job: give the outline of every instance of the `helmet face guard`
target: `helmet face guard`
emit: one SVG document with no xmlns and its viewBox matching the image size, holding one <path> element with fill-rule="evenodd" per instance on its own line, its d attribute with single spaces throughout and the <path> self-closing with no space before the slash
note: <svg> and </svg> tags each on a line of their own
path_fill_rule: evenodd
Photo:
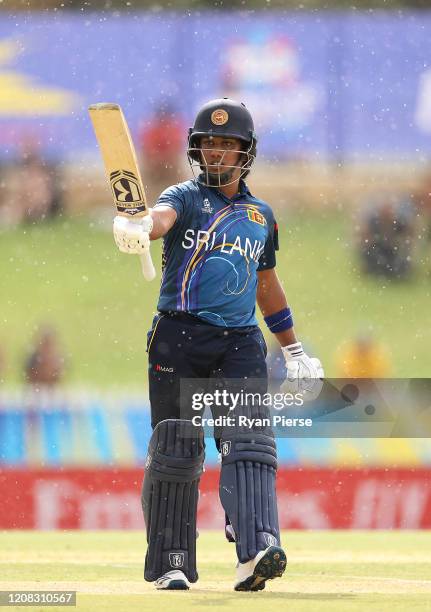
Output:
<svg viewBox="0 0 431 612">
<path fill-rule="evenodd" d="M 247 148 L 239 150 L 213 149 L 215 148 L 207 149 L 195 145 L 194 138 L 189 137 L 189 142 L 187 152 L 188 159 L 194 178 L 199 180 L 203 184 L 210 187 L 220 187 L 229 185 L 246 176 L 249 172 L 255 157 L 252 151 L 253 147 L 253 143 L 248 144 L 244 143 Z M 209 163 L 206 159 L 205 152 L 218 151 L 222 153 L 220 160 L 215 163 Z M 238 154 L 238 162 L 234 165 L 227 165 L 223 163 L 226 152 Z M 224 172 L 210 172 L 210 168 L 217 165 L 223 166 Z M 240 174 L 233 178 L 236 169 L 240 170 Z"/>
<path fill-rule="evenodd" d="M 244 104 L 226 98 L 211 101 L 204 105 L 198 113 L 193 127 L 189 129 L 189 133 L 187 155 L 194 177 L 207 186 L 214 187 L 226 186 L 234 183 L 248 174 L 256 156 L 256 145 L 257 141 L 252 118 Z M 203 149 L 200 144 L 203 137 L 207 138 L 216 137 L 232 138 L 240 140 L 242 146 L 240 150 L 225 149 Z M 205 151 L 213 151 L 217 150 L 222 153 L 220 160 L 216 163 L 209 164 L 205 156 Z M 238 160 L 235 165 L 226 165 L 222 163 L 227 152 L 238 153 Z M 216 165 L 224 166 L 224 172 L 210 172 L 210 168 Z M 241 170 L 238 176 L 232 177 L 237 169 Z"/>
</svg>

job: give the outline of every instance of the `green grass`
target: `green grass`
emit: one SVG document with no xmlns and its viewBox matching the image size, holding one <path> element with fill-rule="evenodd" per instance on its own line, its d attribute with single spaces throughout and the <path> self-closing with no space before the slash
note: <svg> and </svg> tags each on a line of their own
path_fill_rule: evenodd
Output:
<svg viewBox="0 0 431 612">
<path fill-rule="evenodd" d="M 51 322 L 58 327 L 68 362 L 67 382 L 88 385 L 145 385 L 146 373 L 145 339 L 156 306 L 159 280 L 149 284 L 143 280 L 138 259 L 120 254 L 114 246 L 108 225 L 81 218 L 0 232 L 0 343 L 8 366 L 4 376 L 6 384 L 15 385 L 22 381 L 21 366 L 36 327 L 41 322 Z M 392 375 L 402 377 L 426 377 L 431 375 L 429 352 L 431 338 L 430 277 L 426 274 L 427 262 L 418 268 L 415 278 L 407 283 L 393 283 L 361 277 L 351 243 L 351 223 L 346 215 L 293 216 L 280 234 L 281 251 L 278 258 L 278 270 L 294 313 L 298 334 L 322 360 L 329 376 L 335 376 L 334 355 L 337 347 L 361 329 L 368 328 L 388 347 L 393 364 Z M 160 261 L 160 244 L 155 244 L 152 249 L 155 261 Z"/>
<path fill-rule="evenodd" d="M 288 566 L 284 577 L 269 583 L 265 591 L 258 593 L 237 593 L 233 591 L 235 556 L 234 547 L 226 542 L 221 532 L 202 532 L 198 540 L 198 556 L 200 579 L 188 593 L 156 592 L 153 585 L 143 581 L 143 562 L 145 550 L 145 536 L 141 532 L 4 532 L 0 536 L 0 590 L 33 590 L 68 589 L 77 591 L 77 609 L 81 611 L 124 611 L 128 610 L 179 612 L 191 610 L 231 611 L 247 608 L 248 612 L 259 612 L 263 609 L 306 611 L 362 611 L 368 609 L 383 611 L 431 610 L 431 532 L 289 532 L 282 535 L 288 557 Z"/>
</svg>

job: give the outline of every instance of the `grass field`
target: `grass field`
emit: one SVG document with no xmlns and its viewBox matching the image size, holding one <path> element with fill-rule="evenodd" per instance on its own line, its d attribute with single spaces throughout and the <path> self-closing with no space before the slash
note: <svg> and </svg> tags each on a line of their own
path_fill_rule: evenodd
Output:
<svg viewBox="0 0 431 612">
<path fill-rule="evenodd" d="M 220 532 L 202 532 L 198 540 L 200 581 L 188 592 L 165 593 L 156 591 L 153 586 L 143 580 L 144 534 L 133 532 L 2 532 L 0 536 L 0 590 L 77 590 L 77 609 L 84 611 L 148 611 L 185 612 L 191 610 L 231 611 L 243 609 L 253 612 L 264 610 L 323 611 L 361 611 L 369 609 L 381 611 L 431 610 L 431 532 L 290 532 L 283 535 L 288 557 L 288 566 L 284 577 L 269 583 L 265 591 L 257 593 L 235 593 L 232 589 L 234 574 L 234 548 L 226 542 Z M 46 609 L 55 610 L 63 608 L 51 607 Z"/>
<path fill-rule="evenodd" d="M 90 385 L 145 385 L 146 372 L 145 336 L 156 308 L 159 280 L 147 284 L 142 278 L 138 258 L 121 255 L 114 246 L 109 223 L 80 218 L 13 230 L 0 230 L 0 348 L 4 351 L 7 367 L 4 378 L 7 385 L 16 385 L 22 381 L 22 363 L 35 329 L 40 322 L 51 322 L 58 327 L 67 357 L 68 372 L 66 383 Z M 328 376 L 335 376 L 334 355 L 337 347 L 361 329 L 369 329 L 388 347 L 393 364 L 392 375 L 396 377 L 426 377 L 431 375 L 429 348 L 431 341 L 431 279 L 426 272 L 430 265 L 422 253 L 415 277 L 407 283 L 390 283 L 361 276 L 352 246 L 350 219 L 343 215 L 293 216 L 285 226 L 282 217 L 278 269 L 294 312 L 298 334 L 323 361 Z M 153 245 L 154 260 L 160 262 L 160 243 Z"/>
</svg>

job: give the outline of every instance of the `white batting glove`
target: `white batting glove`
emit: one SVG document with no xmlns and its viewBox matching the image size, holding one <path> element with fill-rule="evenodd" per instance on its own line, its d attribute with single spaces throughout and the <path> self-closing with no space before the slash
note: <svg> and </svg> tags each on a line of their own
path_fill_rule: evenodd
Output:
<svg viewBox="0 0 431 612">
<path fill-rule="evenodd" d="M 298 342 L 281 348 L 285 359 L 287 372 L 286 380 L 281 387 L 282 392 L 301 393 L 305 401 L 309 401 L 317 398 L 323 386 L 324 371 L 320 360 L 316 358 L 310 358 L 303 350 L 301 342 Z"/>
<path fill-rule="evenodd" d="M 150 249 L 150 234 L 153 228 L 153 221 L 151 215 L 147 215 L 138 219 L 129 218 L 122 216 L 115 216 L 113 223 L 113 231 L 115 243 L 121 252 L 129 254 L 142 254 Z"/>
</svg>

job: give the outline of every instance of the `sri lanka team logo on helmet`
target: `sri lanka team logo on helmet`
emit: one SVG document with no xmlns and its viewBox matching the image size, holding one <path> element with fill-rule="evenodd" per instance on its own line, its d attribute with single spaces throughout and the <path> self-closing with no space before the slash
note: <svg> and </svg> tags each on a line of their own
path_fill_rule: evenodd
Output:
<svg viewBox="0 0 431 612">
<path fill-rule="evenodd" d="M 217 109 L 211 113 L 211 122 L 215 125 L 223 125 L 227 123 L 229 118 L 229 116 L 227 112 L 223 109 Z"/>
</svg>

